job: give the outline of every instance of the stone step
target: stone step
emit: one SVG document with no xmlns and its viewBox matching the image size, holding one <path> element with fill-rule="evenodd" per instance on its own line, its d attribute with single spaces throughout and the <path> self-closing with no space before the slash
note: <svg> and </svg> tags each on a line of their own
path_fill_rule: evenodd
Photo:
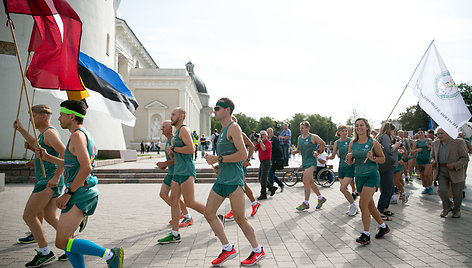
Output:
<svg viewBox="0 0 472 268">
<path fill-rule="evenodd" d="M 154 183 L 158 184 L 163 182 L 163 178 L 131 178 L 127 179 L 121 178 L 104 178 L 100 177 L 99 180 L 99 184 L 108 184 L 129 183 Z M 197 183 L 214 183 L 216 180 L 216 178 L 197 178 L 196 184 Z M 256 177 L 247 177 L 246 180 L 249 183 L 254 183 L 258 182 L 258 178 Z"/>
</svg>

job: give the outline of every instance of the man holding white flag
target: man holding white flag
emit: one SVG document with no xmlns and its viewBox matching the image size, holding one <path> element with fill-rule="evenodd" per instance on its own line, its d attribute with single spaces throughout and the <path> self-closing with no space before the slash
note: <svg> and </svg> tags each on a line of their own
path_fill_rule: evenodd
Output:
<svg viewBox="0 0 472 268">
<path fill-rule="evenodd" d="M 446 133 L 454 139 L 458 137 L 459 128 L 471 118 L 471 114 L 466 105 L 458 89 L 442 59 L 438 52 L 433 40 L 424 55 L 407 86 L 413 89 L 415 94 L 419 99 L 419 105 Z"/>
</svg>

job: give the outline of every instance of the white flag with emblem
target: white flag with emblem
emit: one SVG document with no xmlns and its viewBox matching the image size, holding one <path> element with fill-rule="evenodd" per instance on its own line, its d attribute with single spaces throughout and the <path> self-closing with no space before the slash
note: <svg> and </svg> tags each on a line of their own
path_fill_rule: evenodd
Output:
<svg viewBox="0 0 472 268">
<path fill-rule="evenodd" d="M 454 139 L 458 137 L 459 128 L 467 122 L 471 118 L 471 114 L 466 105 L 458 89 L 442 59 L 433 41 L 426 52 L 407 86 L 413 89 L 415 94 L 419 99 L 419 105 L 440 127 Z"/>
</svg>

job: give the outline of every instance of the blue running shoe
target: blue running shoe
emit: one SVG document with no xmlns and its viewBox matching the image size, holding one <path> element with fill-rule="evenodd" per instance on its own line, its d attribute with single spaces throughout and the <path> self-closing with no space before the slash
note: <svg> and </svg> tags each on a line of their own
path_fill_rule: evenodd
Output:
<svg viewBox="0 0 472 268">
<path fill-rule="evenodd" d="M 122 268 L 123 266 L 124 254 L 124 250 L 121 246 L 120 248 L 112 248 L 111 250 L 113 253 L 113 257 L 110 259 L 106 261 L 109 268 Z"/>
<path fill-rule="evenodd" d="M 23 238 L 19 238 L 18 241 L 19 243 L 24 244 L 35 243 L 36 241 L 32 233 L 31 232 L 27 232 L 26 234 L 27 236 Z"/>
<path fill-rule="evenodd" d="M 428 190 L 428 195 L 432 195 L 433 193 L 433 187 L 429 187 Z"/>
</svg>

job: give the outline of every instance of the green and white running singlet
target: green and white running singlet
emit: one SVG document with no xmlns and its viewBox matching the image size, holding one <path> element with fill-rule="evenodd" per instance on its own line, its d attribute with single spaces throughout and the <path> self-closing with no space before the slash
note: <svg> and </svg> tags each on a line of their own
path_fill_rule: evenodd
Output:
<svg viewBox="0 0 472 268">
<path fill-rule="evenodd" d="M 303 138 L 303 135 L 300 135 L 298 139 L 298 144 L 299 148 L 302 158 L 302 166 L 303 170 L 304 170 L 312 166 L 316 167 L 317 163 L 317 159 L 313 156 L 313 152 L 317 149 L 317 144 L 312 143 L 311 138 L 312 134 L 311 133 L 305 138 Z"/>
<path fill-rule="evenodd" d="M 368 152 L 372 149 L 373 145 L 373 139 L 369 138 L 367 142 L 359 145 L 358 141 L 353 142 L 352 147 L 353 158 L 355 159 L 355 176 L 366 176 L 375 171 L 379 172 L 378 171 L 378 164 L 372 161 L 368 160 L 364 163 Z M 374 151 L 372 150 L 374 154 L 375 155 Z"/>
<path fill-rule="evenodd" d="M 97 177 L 93 175 L 93 170 L 95 166 L 95 162 L 97 151 L 95 143 L 89 133 L 85 129 L 79 128 L 74 131 L 81 131 L 86 135 L 87 141 L 87 149 L 90 159 L 92 170 L 83 185 L 76 190 L 68 202 L 65 209 L 60 212 L 65 213 L 71 209 L 73 205 L 75 205 L 84 212 L 85 215 L 91 215 L 93 214 L 98 203 L 98 196 L 100 193 L 96 185 L 98 181 Z M 69 150 L 69 145 L 70 141 L 69 139 L 64 155 L 65 183 L 68 188 L 74 180 L 80 168 L 80 164 L 76 156 L 73 155 Z"/>
<path fill-rule="evenodd" d="M 36 176 L 35 186 L 32 193 L 42 192 L 46 188 L 49 181 L 54 175 L 57 169 L 57 165 L 47 161 L 43 161 L 45 172 L 46 177 L 43 177 L 42 168 L 41 169 L 40 159 L 35 156 L 34 162 L 35 178 Z M 52 129 L 59 135 L 54 127 L 47 127 L 38 137 L 38 141 L 40 146 L 46 150 L 48 154 L 59 158 L 59 153 L 54 150 L 54 148 L 49 146 L 44 143 L 44 134 L 48 129 Z M 63 189 L 64 183 L 64 178 L 62 174 L 57 187 L 51 188 L 54 192 L 52 197 L 55 198 L 61 195 Z"/>
<path fill-rule="evenodd" d="M 184 182 L 191 176 L 196 177 L 196 171 L 195 166 L 193 160 L 193 153 L 189 154 L 185 154 L 174 152 L 174 167 L 173 180 L 180 184 Z M 179 137 L 180 129 L 186 125 L 182 125 L 176 132 L 173 137 L 173 143 L 174 147 L 184 147 L 185 145 L 183 141 Z"/>
<path fill-rule="evenodd" d="M 338 177 L 341 179 L 345 177 L 352 178 L 354 177 L 354 165 L 350 165 L 345 162 L 346 158 L 346 156 L 349 150 L 349 146 L 351 139 L 352 138 L 348 138 L 344 141 L 341 141 L 339 138 L 336 142 L 337 149 L 339 153 L 339 160 Z"/>
<path fill-rule="evenodd" d="M 429 164 L 430 162 L 430 155 L 431 151 L 432 150 L 428 149 L 427 144 L 431 145 L 431 139 L 427 138 L 423 141 L 420 141 L 419 138 L 416 142 L 416 148 L 421 148 L 421 151 L 417 153 L 417 164 L 420 165 Z"/>
<path fill-rule="evenodd" d="M 218 170 L 218 176 L 216 182 L 221 184 L 228 185 L 240 185 L 244 188 L 244 173 L 243 168 L 242 161 L 238 162 L 228 163 L 219 163 Z M 227 138 L 227 132 L 233 121 L 221 132 L 216 145 L 217 147 L 217 155 L 220 156 L 230 155 L 236 153 L 237 150 L 233 142 L 230 142 Z"/>
<path fill-rule="evenodd" d="M 170 187 L 171 185 L 172 179 L 174 172 L 174 164 L 166 166 L 168 167 L 168 172 L 165 177 L 163 181 L 164 183 L 165 184 Z M 168 161 L 170 160 L 170 157 L 167 151 L 167 148 L 171 146 L 171 139 L 170 137 L 166 143 L 164 150 L 167 162 Z"/>
</svg>

